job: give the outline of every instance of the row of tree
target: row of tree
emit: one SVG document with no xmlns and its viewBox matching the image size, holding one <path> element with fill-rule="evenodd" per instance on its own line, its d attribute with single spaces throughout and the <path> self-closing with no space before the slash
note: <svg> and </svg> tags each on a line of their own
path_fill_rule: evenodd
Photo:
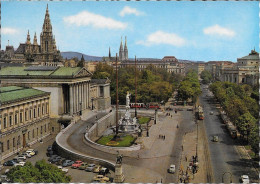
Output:
<svg viewBox="0 0 260 184">
<path fill-rule="evenodd" d="M 201 93 L 200 84 L 198 79 L 198 75 L 194 70 L 190 70 L 186 75 L 185 77 L 180 83 L 178 87 L 178 99 L 183 101 L 187 101 L 192 100 L 190 101 L 195 102 L 197 98 Z"/>
<path fill-rule="evenodd" d="M 173 92 L 178 86 L 183 77 L 180 75 L 172 73 L 172 75 L 165 70 L 167 69 L 157 68 L 152 65 L 149 65 L 147 68 L 141 71 L 137 70 L 135 74 L 135 67 L 118 68 L 119 104 L 125 104 L 125 96 L 128 90 L 132 95 L 132 99 L 136 98 L 135 97 L 135 75 L 137 78 L 137 102 L 142 103 L 156 102 L 167 101 L 171 97 Z M 111 80 L 111 92 L 112 104 L 116 104 L 116 72 L 113 67 L 106 64 L 98 63 L 96 70 L 91 78 L 97 79 L 108 78 Z"/>
<path fill-rule="evenodd" d="M 217 99 L 221 104 L 224 109 L 232 122 L 236 125 L 239 131 L 243 137 L 247 136 L 248 141 L 252 148 L 255 153 L 259 152 L 259 138 L 258 131 L 259 133 L 259 128 L 257 123 L 259 119 L 259 109 L 258 100 L 259 99 L 255 98 L 256 94 L 260 94 L 255 90 L 257 90 L 246 84 L 242 85 L 238 85 L 234 83 L 226 82 L 219 82 L 219 81 L 210 85 L 210 89 L 214 94 Z"/>
<path fill-rule="evenodd" d="M 213 79 L 212 75 L 209 71 L 205 70 L 203 70 L 200 75 L 200 76 L 202 80 L 203 85 L 204 84 L 208 84 L 213 81 Z"/>
<path fill-rule="evenodd" d="M 71 176 L 67 176 L 64 172 L 57 168 L 57 166 L 48 163 L 44 160 L 41 160 L 36 162 L 34 166 L 33 166 L 31 162 L 26 162 L 26 164 L 22 167 L 20 166 L 14 167 L 7 173 L 7 177 L 11 180 L 12 183 L 69 183 L 71 180 Z"/>
</svg>

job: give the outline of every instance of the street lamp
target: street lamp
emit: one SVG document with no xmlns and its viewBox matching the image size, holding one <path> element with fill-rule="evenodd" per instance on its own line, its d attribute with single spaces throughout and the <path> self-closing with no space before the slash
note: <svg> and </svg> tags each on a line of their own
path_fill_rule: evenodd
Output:
<svg viewBox="0 0 260 184">
<path fill-rule="evenodd" d="M 155 112 L 154 124 L 156 124 L 157 118 L 156 119 L 157 115 L 157 111 L 158 109 L 156 107 Z"/>
<path fill-rule="evenodd" d="M 149 137 L 149 132 L 148 125 L 148 121 L 147 123 L 147 137 Z"/>
</svg>

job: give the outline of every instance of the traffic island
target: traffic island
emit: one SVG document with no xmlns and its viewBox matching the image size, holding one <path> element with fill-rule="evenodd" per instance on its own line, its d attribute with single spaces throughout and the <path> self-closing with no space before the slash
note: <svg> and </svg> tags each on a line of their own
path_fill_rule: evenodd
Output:
<svg viewBox="0 0 260 184">
<path fill-rule="evenodd" d="M 117 136 L 116 139 L 114 135 L 109 135 L 107 136 L 103 136 L 96 141 L 96 143 L 107 146 L 118 147 L 127 147 L 131 146 L 135 143 L 136 137 L 132 135 L 125 135 Z"/>
</svg>

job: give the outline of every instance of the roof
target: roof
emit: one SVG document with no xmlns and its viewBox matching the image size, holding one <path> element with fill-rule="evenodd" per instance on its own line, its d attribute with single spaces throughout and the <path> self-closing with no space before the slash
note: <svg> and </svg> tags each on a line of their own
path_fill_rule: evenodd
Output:
<svg viewBox="0 0 260 184">
<path fill-rule="evenodd" d="M 91 79 L 91 83 L 100 84 L 104 84 L 112 82 L 107 78 L 108 79 Z"/>
<path fill-rule="evenodd" d="M 259 60 L 259 53 L 254 50 L 251 50 L 251 54 L 250 52 L 248 56 L 245 56 L 241 58 L 237 58 L 240 59 L 254 60 Z"/>
<path fill-rule="evenodd" d="M 18 101 L 21 101 L 25 99 L 36 98 L 34 97 L 42 96 L 50 94 L 51 93 L 47 92 L 31 88 L 27 88 L 16 86 L 9 86 L 7 87 L 0 87 L 0 101 L 2 104 L 7 103 Z"/>
<path fill-rule="evenodd" d="M 25 51 L 25 44 L 20 44 L 18 48 L 16 49 L 15 53 L 19 54 L 23 54 Z"/>
<path fill-rule="evenodd" d="M 42 66 L 30 66 L 28 67 L 5 67 L 0 70 L 0 76 L 11 77 L 9 76 L 16 77 L 14 76 L 25 77 L 30 77 L 34 76 L 35 77 L 41 77 L 41 76 L 46 78 L 51 77 L 49 78 L 62 77 L 82 77 L 91 76 L 92 74 L 84 68 L 78 67 L 62 67 Z"/>
</svg>

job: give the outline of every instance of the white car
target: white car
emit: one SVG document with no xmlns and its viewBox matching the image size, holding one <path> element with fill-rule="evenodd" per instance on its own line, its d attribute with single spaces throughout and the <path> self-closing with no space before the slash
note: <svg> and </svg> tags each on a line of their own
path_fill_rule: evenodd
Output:
<svg viewBox="0 0 260 184">
<path fill-rule="evenodd" d="M 173 165 L 170 165 L 170 168 L 168 170 L 169 173 L 175 173 L 175 165 L 171 164 Z"/>
<path fill-rule="evenodd" d="M 22 155 L 18 155 L 17 158 L 21 160 L 26 160 L 26 156 Z"/>
<path fill-rule="evenodd" d="M 63 166 L 58 166 L 58 168 L 62 170 L 63 172 L 68 173 L 68 171 L 69 169 L 61 167 Z"/>
<path fill-rule="evenodd" d="M 32 156 L 36 155 L 35 154 L 34 150 L 33 149 L 29 149 L 25 152 L 31 155 Z"/>
<path fill-rule="evenodd" d="M 24 166 L 25 164 L 25 162 L 20 162 L 13 165 L 16 167 L 17 166 Z"/>
<path fill-rule="evenodd" d="M 247 175 L 242 175 L 240 179 L 243 184 L 249 184 L 250 183 L 249 178 L 249 176 Z"/>
</svg>

